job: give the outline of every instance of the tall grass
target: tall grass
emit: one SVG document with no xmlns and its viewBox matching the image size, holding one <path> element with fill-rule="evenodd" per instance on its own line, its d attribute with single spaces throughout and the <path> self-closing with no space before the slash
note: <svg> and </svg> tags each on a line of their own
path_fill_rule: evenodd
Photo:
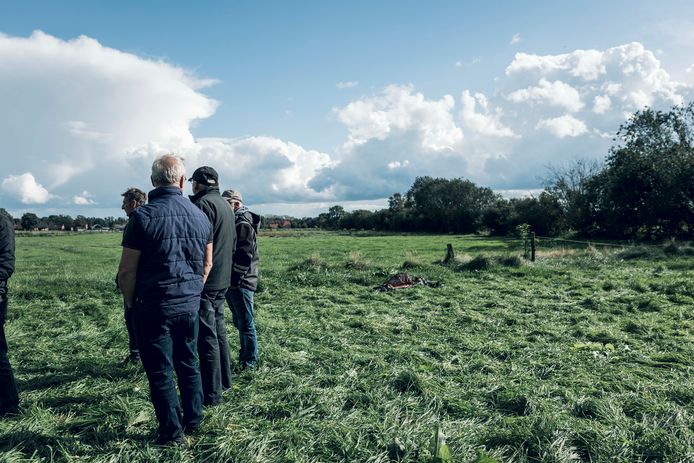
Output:
<svg viewBox="0 0 694 463">
<path fill-rule="evenodd" d="M 183 448 L 159 448 L 152 443 L 156 425 L 142 368 L 120 363 L 128 352 L 121 299 L 112 286 L 120 250 L 118 235 L 19 237 L 17 271 L 10 285 L 10 318 L 5 328 L 22 397 L 22 416 L 0 420 L 0 461 L 70 461 L 343 462 L 429 461 L 431 437 L 438 425 L 444 431 L 456 462 L 569 462 L 694 461 L 694 395 L 691 391 L 691 360 L 694 356 L 694 258 L 684 253 L 658 253 L 656 260 L 631 254 L 609 258 L 589 252 L 545 250 L 531 266 L 512 257 L 520 252 L 514 241 L 456 236 L 354 236 L 325 233 L 275 234 L 260 237 L 262 284 L 255 301 L 261 360 L 258 370 L 237 375 L 221 406 L 206 410 L 202 428 Z M 429 280 L 445 283 L 439 288 L 417 287 L 384 294 L 371 289 L 404 267 Z M 431 265 L 444 257 L 447 243 L 452 243 L 458 254 L 477 256 L 449 266 Z M 459 268 L 479 258 L 489 264 L 475 272 Z M 233 353 L 238 350 L 236 331 L 228 320 Z"/>
</svg>

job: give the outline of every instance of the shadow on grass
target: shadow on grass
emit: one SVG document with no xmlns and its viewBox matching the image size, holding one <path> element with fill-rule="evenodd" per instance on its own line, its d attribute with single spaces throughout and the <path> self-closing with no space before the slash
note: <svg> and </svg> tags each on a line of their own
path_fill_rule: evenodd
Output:
<svg viewBox="0 0 694 463">
<path fill-rule="evenodd" d="M 126 435 L 126 433 L 108 432 L 84 432 L 74 436 L 66 437 L 60 434 L 61 430 L 57 430 L 56 435 L 48 435 L 33 431 L 24 430 L 5 434 L 0 442 L 0 452 L 6 452 L 11 450 L 18 451 L 41 461 L 61 461 L 67 456 L 73 457 L 84 453 L 86 448 L 93 447 L 106 447 L 112 442 L 126 438 L 143 446 L 152 440 L 146 436 L 138 435 Z"/>
<path fill-rule="evenodd" d="M 46 367 L 24 368 L 20 371 L 25 374 L 38 373 L 44 373 L 27 380 L 19 379 L 17 382 L 18 388 L 23 391 L 39 390 L 59 386 L 83 379 L 87 377 L 92 378 L 106 378 L 110 380 L 128 378 L 132 377 L 133 373 L 133 367 L 116 363 L 106 363 L 102 364 L 90 360 L 78 361 L 60 369 L 48 370 Z"/>
</svg>

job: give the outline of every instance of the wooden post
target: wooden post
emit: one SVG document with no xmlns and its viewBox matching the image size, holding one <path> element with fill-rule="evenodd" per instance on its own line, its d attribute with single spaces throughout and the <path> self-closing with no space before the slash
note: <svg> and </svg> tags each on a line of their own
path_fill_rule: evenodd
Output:
<svg viewBox="0 0 694 463">
<path fill-rule="evenodd" d="M 444 261 L 446 264 L 454 260 L 455 258 L 454 250 L 453 249 L 452 244 L 447 244 L 447 253 L 445 258 Z"/>
<path fill-rule="evenodd" d="M 535 236 L 535 232 L 531 232 L 531 261 L 533 262 L 535 261 L 536 247 Z"/>
</svg>

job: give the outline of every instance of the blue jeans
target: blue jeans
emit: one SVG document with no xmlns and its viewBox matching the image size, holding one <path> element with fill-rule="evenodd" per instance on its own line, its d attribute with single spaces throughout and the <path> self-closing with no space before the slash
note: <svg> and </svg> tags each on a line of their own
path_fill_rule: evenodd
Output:
<svg viewBox="0 0 694 463">
<path fill-rule="evenodd" d="M 224 297 L 227 289 L 202 291 L 199 313 L 199 332 L 197 348 L 199 354 L 203 393 L 203 403 L 207 406 L 212 406 L 221 402 L 223 390 L 231 388 L 231 370 L 229 349 L 224 312 Z"/>
<path fill-rule="evenodd" d="M 240 345 L 239 360 L 243 366 L 254 367 L 258 360 L 258 356 L 257 335 L 254 321 L 253 306 L 253 302 L 254 292 L 244 288 L 229 288 L 226 294 L 226 299 L 232 313 L 233 323 L 239 332 Z"/>
<path fill-rule="evenodd" d="M 7 311 L 8 302 L 7 295 L 7 280 L 0 280 L 0 413 L 14 413 L 18 411 L 19 399 L 18 392 L 12 368 L 8 358 L 8 348 L 5 336 L 4 327 Z"/>
<path fill-rule="evenodd" d="M 200 423 L 203 415 L 202 404 L 202 390 L 196 350 L 198 327 L 198 313 L 190 313 L 169 317 L 148 313 L 148 307 L 134 307 L 134 318 L 136 335 L 142 361 L 149 383 L 151 398 L 159 424 L 159 443 L 164 443 L 181 440 L 184 428 L 194 430 Z M 176 373 L 181 399 L 180 403 L 173 378 L 174 369 Z"/>
</svg>

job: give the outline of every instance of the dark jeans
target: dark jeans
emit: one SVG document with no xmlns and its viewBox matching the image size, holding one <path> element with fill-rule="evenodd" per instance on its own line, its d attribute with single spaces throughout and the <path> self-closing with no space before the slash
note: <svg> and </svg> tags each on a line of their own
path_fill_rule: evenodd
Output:
<svg viewBox="0 0 694 463">
<path fill-rule="evenodd" d="M 15 380 L 11 366 L 8 357 L 8 349 L 4 329 L 4 324 L 6 319 L 8 303 L 7 294 L 7 280 L 0 280 L 0 413 L 13 413 L 18 411 L 19 398 Z"/>
<path fill-rule="evenodd" d="M 203 393 L 203 404 L 209 406 L 218 404 L 222 398 L 222 390 L 231 388 L 231 370 L 229 348 L 224 313 L 224 297 L 227 289 L 221 290 L 203 291 L 201 297 L 199 321 L 198 353 L 200 360 L 200 365 Z"/>
<path fill-rule="evenodd" d="M 137 345 L 137 341 L 135 333 L 133 313 L 133 309 L 128 309 L 124 303 L 124 314 L 125 324 L 127 329 L 129 341 L 129 352 L 131 358 L 139 358 L 139 350 Z"/>
<path fill-rule="evenodd" d="M 151 398 L 159 424 L 159 442 L 164 443 L 182 439 L 183 428 L 194 429 L 199 425 L 203 415 L 202 406 L 202 392 L 199 367 L 196 356 L 196 347 L 198 327 L 198 313 L 192 313 L 169 317 L 148 313 L 149 307 L 135 306 L 134 311 L 135 331 L 142 361 L 149 383 Z M 176 373 L 181 399 L 180 403 L 173 378 L 174 369 Z"/>
<path fill-rule="evenodd" d="M 239 360 L 241 364 L 245 366 L 254 367 L 258 360 L 257 334 L 254 321 L 253 306 L 253 302 L 254 292 L 244 288 L 229 288 L 226 294 L 226 298 L 229 304 L 233 319 L 233 323 L 239 332 L 240 345 Z"/>
</svg>

